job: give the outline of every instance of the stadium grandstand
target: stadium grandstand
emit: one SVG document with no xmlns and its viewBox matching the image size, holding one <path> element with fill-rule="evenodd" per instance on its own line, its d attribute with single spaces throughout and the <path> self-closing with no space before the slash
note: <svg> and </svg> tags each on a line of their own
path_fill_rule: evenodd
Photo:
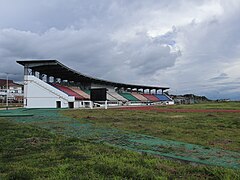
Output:
<svg viewBox="0 0 240 180">
<path fill-rule="evenodd" d="M 22 60 L 16 62 L 24 66 L 24 107 L 29 108 L 84 108 L 96 106 L 117 106 L 140 105 L 170 104 L 173 104 L 173 100 L 163 92 L 169 89 L 169 87 L 138 85 L 128 84 L 109 81 L 100 79 L 85 75 L 70 68 L 55 60 Z M 94 89 L 99 89 L 102 88 L 106 89 L 106 101 L 91 101 L 91 91 Z"/>
</svg>

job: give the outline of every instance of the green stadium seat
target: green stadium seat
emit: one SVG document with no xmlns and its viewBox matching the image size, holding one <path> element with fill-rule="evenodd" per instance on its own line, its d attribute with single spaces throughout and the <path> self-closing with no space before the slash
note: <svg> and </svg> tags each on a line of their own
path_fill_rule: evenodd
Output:
<svg viewBox="0 0 240 180">
<path fill-rule="evenodd" d="M 118 93 L 125 98 L 130 101 L 138 101 L 140 100 L 135 97 L 130 93 Z"/>
</svg>

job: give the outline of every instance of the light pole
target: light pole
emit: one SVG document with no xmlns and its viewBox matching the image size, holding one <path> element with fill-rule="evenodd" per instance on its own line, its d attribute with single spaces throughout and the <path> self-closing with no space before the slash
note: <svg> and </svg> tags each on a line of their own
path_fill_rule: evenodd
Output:
<svg viewBox="0 0 240 180">
<path fill-rule="evenodd" d="M 6 93 L 6 110 L 8 110 L 8 73 L 6 73 L 6 90 L 7 88 Z"/>
</svg>

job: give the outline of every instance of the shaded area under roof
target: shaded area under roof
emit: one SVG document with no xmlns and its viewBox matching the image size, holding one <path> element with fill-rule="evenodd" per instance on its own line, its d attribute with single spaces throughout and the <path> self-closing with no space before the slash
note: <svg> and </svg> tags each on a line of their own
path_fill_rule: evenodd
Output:
<svg viewBox="0 0 240 180">
<path fill-rule="evenodd" d="M 55 77 L 56 78 L 60 78 L 63 80 L 65 80 L 77 82 L 94 83 L 104 85 L 108 85 L 120 88 L 130 88 L 135 89 L 133 88 L 142 89 L 158 89 L 165 90 L 169 89 L 169 87 L 151 86 L 140 85 L 136 85 L 121 83 L 114 82 L 100 79 L 85 75 L 72 69 L 68 67 L 56 60 L 22 60 L 16 62 L 28 68 L 46 75 Z"/>
</svg>

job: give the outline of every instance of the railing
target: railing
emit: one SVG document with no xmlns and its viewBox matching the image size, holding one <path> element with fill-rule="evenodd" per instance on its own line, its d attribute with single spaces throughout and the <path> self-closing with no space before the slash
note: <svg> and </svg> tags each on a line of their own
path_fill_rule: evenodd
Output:
<svg viewBox="0 0 240 180">
<path fill-rule="evenodd" d="M 53 89 L 56 89 L 52 86 L 39 79 L 34 76 L 28 76 L 27 82 L 28 81 L 33 82 L 39 86 L 45 89 L 54 94 L 60 98 L 66 100 L 68 103 L 69 99 L 70 101 L 74 101 L 74 97 L 73 96 L 69 96 L 63 92 L 62 91 L 60 92 L 64 94 L 64 95 L 59 94 L 61 93 L 58 93 Z M 42 84 L 46 83 L 45 84 L 45 85 Z M 39 81 L 41 82 L 36 82 Z M 66 96 L 68 97 L 63 97 Z"/>
<path fill-rule="evenodd" d="M 168 94 L 162 93 L 171 101 L 173 101 L 173 99 L 167 95 Z"/>
</svg>

